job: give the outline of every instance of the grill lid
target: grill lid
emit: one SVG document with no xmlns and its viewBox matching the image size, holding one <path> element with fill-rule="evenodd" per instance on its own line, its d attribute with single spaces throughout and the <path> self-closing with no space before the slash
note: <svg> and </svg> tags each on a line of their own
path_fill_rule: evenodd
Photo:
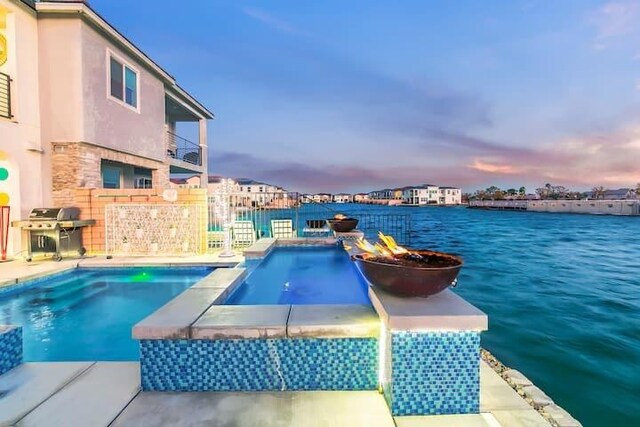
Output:
<svg viewBox="0 0 640 427">
<path fill-rule="evenodd" d="M 64 208 L 36 208 L 32 209 L 28 219 L 31 221 L 62 221 L 77 220 L 80 212 L 78 208 L 72 207 L 68 207 Z"/>
</svg>

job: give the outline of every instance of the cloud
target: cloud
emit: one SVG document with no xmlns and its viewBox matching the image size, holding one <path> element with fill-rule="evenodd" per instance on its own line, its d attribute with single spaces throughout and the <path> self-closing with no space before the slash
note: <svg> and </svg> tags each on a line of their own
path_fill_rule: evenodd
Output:
<svg viewBox="0 0 640 427">
<path fill-rule="evenodd" d="M 590 14 L 588 18 L 588 23 L 595 27 L 596 37 L 592 47 L 596 50 L 601 50 L 605 49 L 609 46 L 610 40 L 636 32 L 638 28 L 638 15 L 640 11 L 640 3 L 637 1 L 614 1 L 606 3 Z"/>
<path fill-rule="evenodd" d="M 309 34 L 305 31 L 297 28 L 287 22 L 276 17 L 270 13 L 261 9 L 250 7 L 243 8 L 243 13 L 267 26 L 283 33 L 308 36 Z"/>
<path fill-rule="evenodd" d="M 377 188 L 417 184 L 436 181 L 442 185 L 446 184 L 468 186 L 477 181 L 477 173 L 463 168 L 411 166 L 392 166 L 377 168 L 357 165 L 353 166 L 338 166 L 320 162 L 306 163 L 260 158 L 247 153 L 215 151 L 210 157 L 210 172 L 231 177 L 241 177 L 245 176 L 283 186 L 291 191 L 311 192 L 328 191 L 369 191 Z"/>
<path fill-rule="evenodd" d="M 497 158 L 492 162 L 483 162 L 483 158 L 471 165 L 474 169 L 499 174 L 509 174 L 531 180 L 538 180 L 545 177 L 564 185 L 571 185 L 581 188 L 589 188 L 594 185 L 631 186 L 640 181 L 640 169 L 637 164 L 640 157 L 640 124 L 629 124 L 607 132 L 564 137 L 540 146 L 528 158 L 512 159 L 508 157 Z"/>
<path fill-rule="evenodd" d="M 221 47 L 216 55 L 224 55 L 224 62 L 218 61 L 217 73 L 224 73 L 228 78 L 270 93 L 271 102 L 295 102 L 300 108 L 333 114 L 337 117 L 341 125 L 364 133 L 381 132 L 395 134 L 399 131 L 414 138 L 423 139 L 424 127 L 449 131 L 457 128 L 476 129 L 491 125 L 490 105 L 477 94 L 450 89 L 443 82 L 431 81 L 425 76 L 419 81 L 409 81 L 388 75 L 368 65 L 361 64 L 309 39 L 293 39 L 273 41 L 269 39 L 252 43 Z M 254 65 L 247 68 L 247 62 Z"/>
<path fill-rule="evenodd" d="M 475 159 L 472 165 L 467 166 L 478 171 L 486 172 L 494 174 L 514 174 L 519 172 L 518 169 L 510 165 L 506 165 L 493 164 L 479 159 Z"/>
</svg>

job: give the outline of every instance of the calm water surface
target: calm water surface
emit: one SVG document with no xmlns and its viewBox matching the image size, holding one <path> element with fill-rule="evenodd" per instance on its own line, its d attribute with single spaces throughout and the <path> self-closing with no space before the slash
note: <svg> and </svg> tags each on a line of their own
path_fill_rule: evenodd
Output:
<svg viewBox="0 0 640 427">
<path fill-rule="evenodd" d="M 586 426 L 640 426 L 640 217 L 626 217 L 486 211 L 459 208 L 439 208 L 377 207 L 358 205 L 331 205 L 332 209 L 349 212 L 407 213 L 412 215 L 412 246 L 453 252 L 461 255 L 466 262 L 455 291 L 489 315 L 490 328 L 482 337 L 482 344 L 506 364 L 520 370 Z"/>
</svg>

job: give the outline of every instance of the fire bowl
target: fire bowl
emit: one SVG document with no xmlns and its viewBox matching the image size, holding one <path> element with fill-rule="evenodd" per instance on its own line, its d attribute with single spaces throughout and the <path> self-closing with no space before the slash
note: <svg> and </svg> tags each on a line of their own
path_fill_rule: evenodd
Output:
<svg viewBox="0 0 640 427">
<path fill-rule="evenodd" d="M 364 276 L 371 284 L 397 296 L 414 297 L 426 297 L 441 292 L 451 285 L 458 275 L 463 263 L 462 259 L 454 255 L 438 252 L 423 250 L 413 251 L 422 256 L 423 260 L 412 259 L 408 257 L 386 258 L 368 254 L 361 254 L 353 255 L 352 258 Z"/>
<path fill-rule="evenodd" d="M 343 219 L 328 219 L 327 221 L 335 232 L 349 232 L 355 229 L 359 221 L 358 219 L 352 218 L 345 218 Z"/>
</svg>

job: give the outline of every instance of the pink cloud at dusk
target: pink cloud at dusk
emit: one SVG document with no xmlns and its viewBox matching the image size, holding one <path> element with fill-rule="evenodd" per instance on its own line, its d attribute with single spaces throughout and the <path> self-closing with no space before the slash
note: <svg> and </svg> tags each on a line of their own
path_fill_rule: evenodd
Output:
<svg viewBox="0 0 640 427">
<path fill-rule="evenodd" d="M 502 174 L 514 174 L 518 172 L 518 170 L 512 166 L 508 165 L 504 165 L 494 164 L 478 159 L 474 159 L 473 164 L 468 166 L 473 169 L 483 172 Z"/>
</svg>

